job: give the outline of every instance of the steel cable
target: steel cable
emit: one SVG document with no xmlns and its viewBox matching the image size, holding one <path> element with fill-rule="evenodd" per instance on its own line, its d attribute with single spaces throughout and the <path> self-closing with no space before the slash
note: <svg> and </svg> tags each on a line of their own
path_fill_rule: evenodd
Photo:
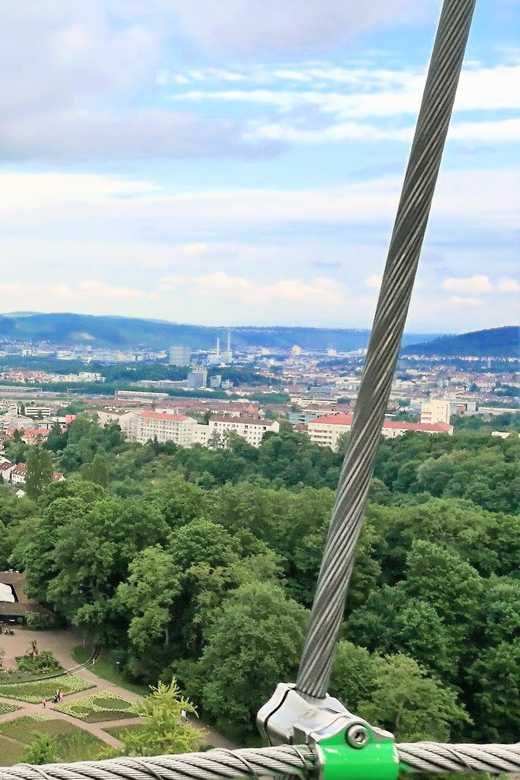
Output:
<svg viewBox="0 0 520 780">
<path fill-rule="evenodd" d="M 343 617 L 345 600 L 352 571 L 354 555 L 362 525 L 362 519 L 403 332 L 443 151 L 476 0 L 444 0 L 422 102 L 394 226 L 346 455 L 344 460 L 309 625 L 296 684 L 299 691 L 308 697 L 323 698 L 326 694 L 338 631 Z"/>
<path fill-rule="evenodd" d="M 492 774 L 520 774 L 520 743 L 510 745 L 490 744 L 486 745 L 470 744 L 442 744 L 430 742 L 398 743 L 397 748 L 402 769 L 415 771 L 440 773 L 449 772 L 484 772 Z"/>
<path fill-rule="evenodd" d="M 10 767 L 0 768 L 0 780 L 227 780 L 267 776 L 305 778 L 315 766 L 315 759 L 310 747 L 280 746 L 260 749 L 245 749 L 233 751 L 218 749 L 204 752 L 137 758 L 117 758 L 94 762 L 86 761 L 69 764 L 57 763 L 40 767 L 27 764 L 20 764 Z"/>
<path fill-rule="evenodd" d="M 249 780 L 262 777 L 292 777 L 302 780 L 318 769 L 318 759 L 308 745 L 231 751 L 225 750 L 212 750 L 206 753 L 200 753 L 138 758 L 120 758 L 94 762 L 78 762 L 70 764 L 49 764 L 42 767 L 24 764 L 0 768 L 0 780 L 233 780 Z M 495 775 L 520 773 L 520 743 L 511 745 L 443 744 L 428 742 L 396 744 L 401 769 L 407 771 L 435 773 L 460 772 L 484 772 Z M 349 768 L 346 762 L 344 776 L 348 778 Z"/>
</svg>

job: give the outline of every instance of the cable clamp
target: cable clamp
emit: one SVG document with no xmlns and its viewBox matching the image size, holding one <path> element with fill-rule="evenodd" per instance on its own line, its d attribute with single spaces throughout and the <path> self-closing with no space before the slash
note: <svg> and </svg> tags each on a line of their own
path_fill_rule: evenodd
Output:
<svg viewBox="0 0 520 780">
<path fill-rule="evenodd" d="M 270 745 L 291 744 L 307 744 L 313 748 L 319 762 L 319 780 L 342 780 L 348 771 L 349 780 L 396 780 L 399 772 L 399 759 L 392 734 L 369 724 L 363 719 L 351 713 L 336 699 L 328 695 L 322 699 L 307 696 L 296 690 L 295 684 L 280 683 L 277 687 L 272 697 L 258 712 L 257 723 L 260 731 Z"/>
</svg>

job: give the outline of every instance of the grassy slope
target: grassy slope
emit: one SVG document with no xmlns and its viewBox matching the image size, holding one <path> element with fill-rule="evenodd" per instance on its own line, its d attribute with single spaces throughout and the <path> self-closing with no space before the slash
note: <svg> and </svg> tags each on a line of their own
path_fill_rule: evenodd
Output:
<svg viewBox="0 0 520 780">
<path fill-rule="evenodd" d="M 147 695 L 151 692 L 147 686 L 135 684 L 126 680 L 122 674 L 118 672 L 113 653 L 109 651 L 103 651 L 101 657 L 97 659 L 94 665 L 89 667 L 89 671 L 101 678 L 143 697 Z M 79 646 L 73 649 L 72 655 L 76 663 L 85 663 L 90 656 L 92 650 Z"/>
</svg>

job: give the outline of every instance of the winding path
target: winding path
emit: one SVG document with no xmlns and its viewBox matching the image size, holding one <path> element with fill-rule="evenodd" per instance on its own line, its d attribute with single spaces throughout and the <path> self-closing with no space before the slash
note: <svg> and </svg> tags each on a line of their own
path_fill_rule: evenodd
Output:
<svg viewBox="0 0 520 780">
<path fill-rule="evenodd" d="M 64 668 L 71 668 L 76 665 L 71 655 L 73 648 L 83 643 L 83 635 L 75 631 L 61 631 L 37 632 L 17 629 L 14 636 L 0 635 L 0 647 L 6 651 L 4 664 L 6 668 L 15 664 L 15 656 L 23 655 L 32 640 L 36 639 L 40 650 L 50 649 Z M 139 717 L 93 723 L 88 723 L 56 710 L 49 701 L 44 709 L 43 704 L 33 704 L 1 696 L 2 689 L 0 685 L 0 703 L 16 706 L 21 708 L 13 712 L 0 714 L 0 724 L 25 716 L 41 715 L 43 713 L 52 718 L 66 721 L 81 729 L 85 730 L 111 747 L 119 747 L 122 743 L 115 737 L 108 733 L 105 729 L 134 724 L 140 721 Z M 137 694 L 97 676 L 88 669 L 83 668 L 74 674 L 90 682 L 93 687 L 88 690 L 68 695 L 64 698 L 66 702 L 107 691 L 133 702 L 141 699 Z M 195 719 L 191 723 L 204 732 L 204 742 L 214 747 L 233 749 L 240 747 L 210 727 Z"/>
</svg>

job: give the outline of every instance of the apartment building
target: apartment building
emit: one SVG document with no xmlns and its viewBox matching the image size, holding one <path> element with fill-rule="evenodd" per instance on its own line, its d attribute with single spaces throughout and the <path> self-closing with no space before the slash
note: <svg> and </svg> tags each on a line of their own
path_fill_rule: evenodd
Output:
<svg viewBox="0 0 520 780">
<path fill-rule="evenodd" d="M 191 447 L 194 441 L 194 430 L 197 426 L 197 421 L 190 417 L 182 415 L 174 415 L 147 411 L 136 414 L 135 425 L 131 440 L 144 444 L 148 441 L 156 438 L 158 442 L 162 443 L 167 441 L 171 441 L 182 447 Z"/>
<path fill-rule="evenodd" d="M 252 446 L 259 447 L 263 437 L 267 432 L 273 432 L 278 433 L 280 428 L 278 421 L 256 418 L 220 416 L 214 416 L 210 418 L 208 428 L 208 437 L 217 432 L 222 438 L 226 433 L 231 431 L 237 434 L 246 440 Z"/>
<path fill-rule="evenodd" d="M 353 419 L 353 414 L 338 414 L 319 417 L 308 423 L 308 434 L 311 440 L 322 446 L 330 447 L 333 451 L 337 451 L 340 437 L 351 430 Z M 385 421 L 382 430 L 382 435 L 388 439 L 396 438 L 410 431 L 432 435 L 445 433 L 443 434 L 453 435 L 453 426 L 443 422 L 425 424 L 396 421 Z"/>
<path fill-rule="evenodd" d="M 101 427 L 112 424 L 118 424 L 124 434 L 127 441 L 135 441 L 135 434 L 137 414 L 135 411 L 131 410 L 105 408 L 96 412 L 98 418 L 98 422 Z"/>
<path fill-rule="evenodd" d="M 432 399 L 421 404 L 421 413 L 420 422 L 426 424 L 439 422 L 450 423 L 452 401 L 445 399 Z"/>
</svg>

